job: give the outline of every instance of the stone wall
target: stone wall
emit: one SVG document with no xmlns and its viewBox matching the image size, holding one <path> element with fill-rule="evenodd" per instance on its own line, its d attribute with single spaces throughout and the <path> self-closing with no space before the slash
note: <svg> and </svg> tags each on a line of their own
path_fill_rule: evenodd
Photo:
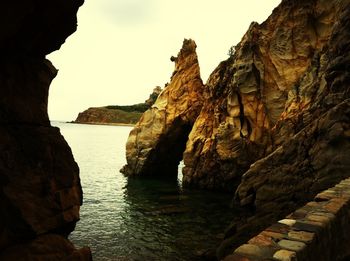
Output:
<svg viewBox="0 0 350 261">
<path fill-rule="evenodd" d="M 335 186 L 322 192 L 315 196 L 314 200 L 290 214 L 285 218 L 272 225 L 236 249 L 233 254 L 226 257 L 224 261 L 243 261 L 271 260 L 326 261 L 346 260 L 350 253 L 349 240 L 350 242 L 350 178 L 344 180 Z"/>
</svg>

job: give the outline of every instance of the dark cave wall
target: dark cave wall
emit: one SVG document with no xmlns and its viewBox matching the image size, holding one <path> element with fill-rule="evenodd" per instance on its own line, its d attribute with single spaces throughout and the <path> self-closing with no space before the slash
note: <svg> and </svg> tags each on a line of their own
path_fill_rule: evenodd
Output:
<svg viewBox="0 0 350 261">
<path fill-rule="evenodd" d="M 79 7 L 83 4 L 83 0 L 56 0 L 52 1 L 34 0 L 17 0 L 15 1 L 3 1 L 0 5 L 0 131 L 0 204 L 1 211 L 0 222 L 0 260 L 13 260 L 25 257 L 29 260 L 46 255 L 50 256 L 50 260 L 60 260 L 67 258 L 79 260 L 92 258 L 88 249 L 84 249 L 79 252 L 74 247 L 66 238 L 74 228 L 76 223 L 79 219 L 79 209 L 82 202 L 82 192 L 79 175 L 79 169 L 74 159 L 70 148 L 60 133 L 59 129 L 51 126 L 47 115 L 48 92 L 50 84 L 58 72 L 53 65 L 44 57 L 49 53 L 60 48 L 66 38 L 77 29 L 77 19 L 76 14 Z"/>
</svg>

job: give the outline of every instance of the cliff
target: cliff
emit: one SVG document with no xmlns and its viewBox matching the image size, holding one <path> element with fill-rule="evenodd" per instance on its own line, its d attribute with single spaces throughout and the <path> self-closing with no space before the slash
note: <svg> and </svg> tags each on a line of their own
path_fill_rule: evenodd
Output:
<svg viewBox="0 0 350 261">
<path fill-rule="evenodd" d="M 45 259 L 56 260 L 91 260 L 91 254 L 89 249 L 76 250 L 67 238 L 79 219 L 79 209 L 82 202 L 82 192 L 79 176 L 79 169 L 73 158 L 71 150 L 58 129 L 50 126 L 47 110 L 48 94 L 49 85 L 58 72 L 51 63 L 44 57 L 49 53 L 60 48 L 66 38 L 76 30 L 77 24 L 76 13 L 79 7 L 83 4 L 83 0 L 27 1 L 2 1 L 0 11 L 1 22 L 0 31 L 0 50 L 2 57 L 0 63 L 0 85 L 2 94 L 0 100 L 0 144 L 1 148 L 0 159 L 0 206 L 1 210 L 0 225 L 0 260 L 41 260 Z"/>
<path fill-rule="evenodd" d="M 294 88 L 289 94 L 285 109 L 280 118 L 271 131 L 274 141 L 271 153 L 252 164 L 243 176 L 239 186 L 236 191 L 235 200 L 240 205 L 254 209 L 253 216 L 242 222 L 234 224 L 235 233 L 230 235 L 222 245 L 222 249 L 226 249 L 241 242 L 242 235 L 247 235 L 246 230 L 247 226 L 254 233 L 271 222 L 276 221 L 311 199 L 319 192 L 336 184 L 341 180 L 350 176 L 350 165 L 349 161 L 350 145 L 349 133 L 350 129 L 350 75 L 349 66 L 350 58 L 349 54 L 350 46 L 350 1 L 315 1 L 314 6 L 320 10 L 319 6 L 324 7 L 321 17 L 327 17 L 332 29 L 329 37 L 322 49 L 314 53 L 311 63 Z"/>
<path fill-rule="evenodd" d="M 294 122 L 302 112 L 307 110 L 310 105 L 317 103 L 312 95 L 316 95 L 320 88 L 324 88 L 319 75 L 321 52 L 327 45 L 333 30 L 333 26 L 341 9 L 337 1 L 331 1 L 327 4 L 323 1 L 284 1 L 274 11 L 267 21 L 262 24 L 252 23 L 248 31 L 237 46 L 235 54 L 230 58 L 219 65 L 211 75 L 206 85 L 210 93 L 210 97 L 196 121 L 189 137 L 184 155 L 185 168 L 184 173 L 184 180 L 186 184 L 215 189 L 224 188 L 232 191 L 236 188 L 243 173 L 247 171 L 252 163 L 274 151 L 281 144 L 300 130 L 302 126 L 295 126 Z M 305 121 L 300 124 L 304 126 L 309 123 Z"/>
<path fill-rule="evenodd" d="M 74 123 L 78 123 L 101 124 L 136 124 L 141 117 L 143 112 L 130 111 L 132 112 L 127 112 L 123 110 L 115 109 L 110 109 L 106 107 L 91 107 L 84 111 L 79 114 Z"/>
<path fill-rule="evenodd" d="M 227 254 L 251 235 L 305 203 L 319 192 L 334 185 L 350 175 L 349 155 L 350 147 L 349 89 L 350 83 L 349 66 L 350 30 L 349 32 L 350 0 L 322 0 L 300 1 L 283 0 L 263 24 L 252 23 L 247 32 L 226 61 L 221 62 L 198 92 L 193 93 L 201 104 L 190 124 L 185 126 L 178 125 L 169 135 L 166 117 L 181 108 L 184 100 L 197 99 L 189 94 L 174 103 L 166 102 L 164 117 L 154 117 L 150 112 L 146 113 L 131 133 L 127 145 L 128 175 L 146 175 L 160 164 L 170 166 L 161 170 L 163 175 L 176 175 L 173 155 L 169 151 L 177 151 L 176 162 L 184 158 L 183 181 L 184 185 L 209 189 L 225 190 L 235 192 L 235 203 L 250 211 L 247 217 L 232 223 L 218 252 L 220 258 Z M 160 143 L 163 136 L 178 136 L 183 135 L 180 143 Z M 176 91 L 175 85 L 169 85 L 168 92 Z M 152 128 L 161 125 L 155 135 Z M 163 154 L 171 155 L 172 159 L 167 159 Z"/>
<path fill-rule="evenodd" d="M 75 123 L 103 124 L 136 124 L 139 120 L 144 112 L 152 106 L 156 100 L 158 96 L 162 90 L 161 87 L 157 86 L 153 90 L 148 99 L 143 103 L 136 104 L 132 105 L 112 105 L 101 107 L 92 107 L 80 113 L 74 122 Z"/>
<path fill-rule="evenodd" d="M 145 176 L 149 175 L 177 177 L 177 166 L 182 157 L 188 135 L 202 107 L 204 98 L 203 93 L 204 86 L 200 77 L 200 72 L 196 50 L 196 45 L 194 41 L 185 39 L 182 48 L 177 57 L 171 57 L 171 60 L 175 62 L 175 69 L 171 77 L 170 83 L 166 86 L 150 109 L 145 112 L 130 134 L 126 145 L 127 151 L 127 164 L 121 171 L 129 176 Z"/>
</svg>

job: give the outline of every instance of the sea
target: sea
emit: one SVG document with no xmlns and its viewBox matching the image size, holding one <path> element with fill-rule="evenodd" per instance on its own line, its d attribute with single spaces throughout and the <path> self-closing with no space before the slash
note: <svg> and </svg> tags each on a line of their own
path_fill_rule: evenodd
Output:
<svg viewBox="0 0 350 261">
<path fill-rule="evenodd" d="M 179 174 L 177 180 L 140 179 L 128 179 L 118 171 L 126 164 L 125 151 L 125 144 L 132 127 L 126 126 L 115 126 L 76 124 L 61 122 L 52 122 L 53 126 L 59 127 L 62 133 L 72 150 L 74 157 L 80 168 L 80 175 L 83 192 L 83 204 L 80 210 L 80 220 L 69 238 L 77 247 L 88 246 L 92 249 L 93 260 L 200 260 L 203 253 L 214 250 L 223 239 L 225 230 L 235 213 L 230 207 L 232 195 L 223 193 L 183 188 L 181 184 L 181 169 L 184 164 L 179 163 Z"/>
</svg>

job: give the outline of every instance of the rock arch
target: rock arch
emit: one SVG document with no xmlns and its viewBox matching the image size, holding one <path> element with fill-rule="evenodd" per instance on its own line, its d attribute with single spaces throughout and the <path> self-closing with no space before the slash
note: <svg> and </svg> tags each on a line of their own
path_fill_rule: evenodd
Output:
<svg viewBox="0 0 350 261">
<path fill-rule="evenodd" d="M 163 176 L 172 177 L 177 176 L 177 169 L 187 142 L 188 136 L 197 117 L 201 110 L 204 98 L 204 86 L 200 76 L 200 70 L 196 50 L 196 45 L 194 41 L 185 39 L 181 50 L 176 58 L 172 56 L 171 60 L 175 62 L 175 69 L 172 75 L 170 82 L 160 94 L 154 105 L 147 111 L 144 114 L 131 132 L 126 145 L 127 150 L 126 154 L 127 164 L 121 171 L 128 176 Z"/>
</svg>

